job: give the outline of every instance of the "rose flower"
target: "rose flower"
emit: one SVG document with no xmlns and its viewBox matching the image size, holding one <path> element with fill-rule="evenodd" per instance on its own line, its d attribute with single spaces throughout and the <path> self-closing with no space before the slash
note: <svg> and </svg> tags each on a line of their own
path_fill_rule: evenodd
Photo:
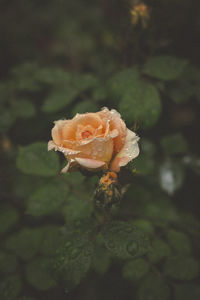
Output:
<svg viewBox="0 0 200 300">
<path fill-rule="evenodd" d="M 101 111 L 94 113 L 77 114 L 72 120 L 64 120 L 54 121 L 55 125 L 52 130 L 52 140 L 48 144 L 48 150 L 54 150 L 62 152 L 68 161 L 67 166 L 61 171 L 65 173 L 66 171 L 75 169 L 80 166 L 90 171 L 104 170 L 108 169 L 116 172 L 120 172 L 120 167 L 124 166 L 133 159 L 138 156 L 139 152 L 138 141 L 139 137 L 133 132 L 127 128 L 119 113 L 115 109 L 110 110 L 104 107 Z"/>
</svg>

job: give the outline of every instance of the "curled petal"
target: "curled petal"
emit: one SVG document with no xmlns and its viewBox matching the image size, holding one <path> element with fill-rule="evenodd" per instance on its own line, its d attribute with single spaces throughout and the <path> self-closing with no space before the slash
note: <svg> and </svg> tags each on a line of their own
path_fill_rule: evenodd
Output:
<svg viewBox="0 0 200 300">
<path fill-rule="evenodd" d="M 53 122 L 55 123 L 55 124 L 52 130 L 52 137 L 54 142 L 58 145 L 60 145 L 62 141 L 62 128 L 70 121 L 68 120 L 60 120 L 58 121 Z"/>
<path fill-rule="evenodd" d="M 72 160 L 69 160 L 67 164 L 61 171 L 61 173 L 64 173 L 62 174 L 72 171 L 76 171 L 78 168 L 78 164 L 75 159 L 70 159 Z"/>
<path fill-rule="evenodd" d="M 137 141 L 138 143 L 139 138 L 135 133 L 128 129 L 127 130 L 127 134 L 123 148 L 120 151 L 115 157 L 112 162 L 110 168 L 112 170 L 116 172 L 118 172 L 120 171 L 120 167 L 127 165 L 128 163 L 139 155 L 139 149 Z"/>
<path fill-rule="evenodd" d="M 61 147 L 62 146 L 57 146 L 54 142 L 54 140 L 53 142 L 52 140 L 48 142 L 48 151 L 52 150 L 53 148 L 56 151 L 58 151 L 62 152 L 65 156 L 71 156 L 76 155 L 80 153 L 80 151 L 67 148 Z"/>
<path fill-rule="evenodd" d="M 92 171 L 92 170 L 96 171 L 97 170 L 105 169 L 107 168 L 107 164 L 105 162 L 97 160 L 84 158 L 75 158 L 76 162 L 81 166 L 87 169 Z"/>
</svg>

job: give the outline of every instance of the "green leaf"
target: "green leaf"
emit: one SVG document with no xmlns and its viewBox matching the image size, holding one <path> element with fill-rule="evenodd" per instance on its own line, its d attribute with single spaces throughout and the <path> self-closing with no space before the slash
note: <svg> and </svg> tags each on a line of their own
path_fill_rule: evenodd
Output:
<svg viewBox="0 0 200 300">
<path fill-rule="evenodd" d="M 50 271 L 52 262 L 51 260 L 45 257 L 39 257 L 27 264 L 25 268 L 25 272 L 27 281 L 34 287 L 39 290 L 43 290 L 44 291 L 49 289 L 55 286 L 57 284 L 56 283 L 52 276 Z"/>
<path fill-rule="evenodd" d="M 170 155 L 177 154 L 181 154 L 187 152 L 188 148 L 188 145 L 186 139 L 181 134 L 177 133 L 178 134 L 174 134 L 163 137 L 160 142 L 163 149 L 166 153 Z"/>
<path fill-rule="evenodd" d="M 110 92 L 114 99 L 115 97 L 118 99 L 122 97 L 124 93 L 126 93 L 132 86 L 136 84 L 135 82 L 138 82 L 139 78 L 139 73 L 137 68 L 127 68 L 129 69 L 125 69 L 115 74 L 108 82 L 108 88 Z"/>
<path fill-rule="evenodd" d="M 72 86 L 68 85 L 70 86 L 61 87 L 57 88 L 50 93 L 50 94 L 45 100 L 41 108 L 43 112 L 48 113 L 53 113 L 59 111 L 63 108 L 69 106 L 76 97 L 78 95 L 78 91 Z"/>
<path fill-rule="evenodd" d="M 51 182 L 53 185 L 55 182 L 55 181 L 54 177 L 51 178 L 47 177 L 43 177 L 37 176 L 37 177 L 33 175 L 28 175 L 24 174 L 19 171 L 13 180 L 13 188 L 15 195 L 19 198 L 23 199 L 27 199 L 35 190 L 44 185 Z"/>
<path fill-rule="evenodd" d="M 84 176 L 79 172 L 80 173 L 76 172 L 69 173 L 69 172 L 65 174 L 64 173 L 64 177 L 65 177 L 67 182 L 71 185 L 73 189 L 76 189 L 78 185 L 81 189 L 81 187 L 85 185 L 84 184 L 85 176 Z"/>
<path fill-rule="evenodd" d="M 30 144 L 26 146 L 20 147 L 16 162 L 19 169 L 21 171 L 26 174 L 38 175 L 43 176 L 51 176 L 56 175 L 59 171 L 59 159 L 56 153 L 52 151 L 50 152 L 47 151 L 47 144 L 43 142 L 35 142 L 37 143 Z"/>
<path fill-rule="evenodd" d="M 122 274 L 125 279 L 132 281 L 138 280 L 142 278 L 148 271 L 149 269 L 149 265 L 144 259 L 140 258 L 134 260 L 132 260 L 125 263 L 122 270 Z"/>
<path fill-rule="evenodd" d="M 148 75 L 157 79 L 163 80 L 165 81 L 174 80 L 178 78 L 181 75 L 188 63 L 188 61 L 184 59 L 177 58 L 172 56 L 157 56 L 149 59 L 144 66 L 143 71 L 144 74 Z"/>
<path fill-rule="evenodd" d="M 3 300 L 15 300 L 17 296 L 18 296 L 20 292 L 22 287 L 22 283 L 21 278 L 17 275 L 13 275 L 8 277 L 3 278 L 0 282 L 0 299 Z"/>
<path fill-rule="evenodd" d="M 55 181 L 55 182 L 53 186 L 50 181 L 50 183 L 43 186 L 36 190 L 29 198 L 27 204 L 27 213 L 37 217 L 57 212 L 66 199 L 69 192 L 68 190 L 68 186 L 64 183 L 60 181 Z"/>
<path fill-rule="evenodd" d="M 148 235 L 152 235 L 154 232 L 154 227 L 151 222 L 145 219 L 137 219 L 133 221 L 132 224 L 134 225 L 146 234 Z"/>
<path fill-rule="evenodd" d="M 105 274 L 108 270 L 111 264 L 111 258 L 107 250 L 103 247 L 98 245 L 98 246 L 95 247 L 95 249 L 92 261 L 92 267 L 96 272 L 97 274 L 101 274 L 101 275 Z"/>
<path fill-rule="evenodd" d="M 151 246 L 152 246 L 150 250 L 147 255 L 149 260 L 154 263 L 158 263 L 159 261 L 165 257 L 170 256 L 171 252 L 169 245 L 164 241 L 161 239 L 157 239 L 153 241 Z"/>
<path fill-rule="evenodd" d="M 104 241 L 106 248 L 112 252 L 112 253 L 120 258 L 124 258 L 123 259 L 135 257 L 145 254 L 148 250 L 148 246 L 149 246 L 148 240 L 144 235 L 143 233 L 139 231 L 136 227 L 129 223 L 118 221 L 114 221 L 104 226 L 102 233 Z"/>
<path fill-rule="evenodd" d="M 181 232 L 172 229 L 167 232 L 167 237 L 170 244 L 173 248 L 175 252 L 185 255 L 190 254 L 191 250 L 191 245 L 190 241 L 188 237 L 185 233 Z"/>
<path fill-rule="evenodd" d="M 24 118 L 24 119 L 32 117 L 35 115 L 36 111 L 34 104 L 29 100 L 19 100 L 17 99 L 11 103 L 11 111 L 13 115 L 17 118 Z"/>
<path fill-rule="evenodd" d="M 175 279 L 184 280 L 191 280 L 195 278 L 199 275 L 199 262 L 193 258 L 192 257 L 180 256 L 175 256 L 167 259 L 164 266 L 164 273 L 168 276 Z"/>
<path fill-rule="evenodd" d="M 92 96 L 91 97 L 93 101 L 98 102 L 103 100 L 106 99 L 107 95 L 107 91 L 105 87 L 101 86 L 100 87 L 96 87 L 92 92 Z"/>
<path fill-rule="evenodd" d="M 95 112 L 99 109 L 97 105 L 95 103 L 88 100 L 83 100 L 85 101 L 82 101 L 75 105 L 72 110 L 72 116 L 74 116 L 78 113 L 82 113 L 91 112 Z"/>
<path fill-rule="evenodd" d="M 151 273 L 150 273 L 141 281 L 137 295 L 137 300 L 166 300 L 170 299 L 170 291 L 169 287 L 165 281 L 161 278 Z"/>
<path fill-rule="evenodd" d="M 175 300 L 196 300 L 200 299 L 200 286 L 198 284 L 186 283 L 188 284 L 178 284 L 175 286 L 174 299 Z"/>
<path fill-rule="evenodd" d="M 0 132 L 5 132 L 12 126 L 15 121 L 15 117 L 14 116 L 10 110 L 11 109 L 4 109 L 4 107 L 1 111 L 0 122 Z"/>
<path fill-rule="evenodd" d="M 75 228 L 69 226 L 66 228 L 67 232 L 65 234 L 65 241 L 63 245 L 58 249 L 57 254 L 55 261 L 55 271 L 60 282 L 64 282 L 65 286 L 69 289 L 79 284 L 81 280 L 86 274 L 92 262 L 93 246 L 91 239 L 89 239 L 85 225 L 80 224 L 79 228 Z M 89 226 L 92 226 L 91 221 Z"/>
<path fill-rule="evenodd" d="M 48 256 L 52 256 L 55 255 L 58 248 L 62 241 L 62 237 L 61 230 L 60 226 L 51 225 L 47 225 L 42 228 L 43 233 L 43 237 L 40 246 L 40 252 L 44 255 Z"/>
<path fill-rule="evenodd" d="M 180 77 L 178 82 L 170 87 L 169 86 L 168 92 L 170 97 L 173 101 L 177 103 L 181 103 L 188 100 L 193 97 L 198 99 L 196 100 L 200 100 L 200 69 L 190 64 L 188 65 L 187 65 L 183 72 L 181 77 Z"/>
<path fill-rule="evenodd" d="M 24 63 L 19 65 L 12 70 L 12 74 L 15 78 L 16 86 L 18 90 L 31 91 L 37 91 L 41 88 L 37 80 L 36 75 L 39 70 L 40 70 L 40 66 L 36 63 L 26 62 Z"/>
<path fill-rule="evenodd" d="M 43 68 L 45 67 L 41 68 L 39 68 L 35 75 L 37 80 L 43 84 L 47 84 L 52 86 L 65 84 L 65 85 L 69 83 L 71 78 L 71 74 L 65 70 L 61 69 L 62 68 L 50 67 Z"/>
<path fill-rule="evenodd" d="M 99 82 L 97 78 L 92 74 L 88 74 L 87 73 L 83 74 L 73 74 L 72 79 L 72 83 L 75 89 L 80 93 L 83 91 L 87 90 L 91 88 L 99 86 Z"/>
<path fill-rule="evenodd" d="M 42 240 L 42 232 L 40 228 L 34 229 L 24 227 L 19 231 L 16 233 L 14 233 L 8 237 L 5 243 L 5 247 L 9 250 L 16 254 L 19 257 L 24 260 L 28 260 L 32 258 L 38 251 Z"/>
<path fill-rule="evenodd" d="M 182 165 L 170 160 L 166 160 L 160 167 L 159 172 L 159 179 L 161 188 L 165 191 L 170 195 L 173 195 L 175 191 L 179 189 L 182 185 L 184 181 L 185 175 Z"/>
<path fill-rule="evenodd" d="M 91 201 L 86 200 L 84 197 L 73 195 L 71 194 L 67 199 L 67 204 L 63 209 L 63 213 L 67 221 L 71 222 L 79 219 L 86 218 L 90 217 L 92 213 L 93 209 L 93 205 L 92 205 Z"/>
<path fill-rule="evenodd" d="M 16 257 L 14 255 L 7 253 L 4 252 L 0 250 L 0 272 L 7 273 L 11 273 L 15 271 L 18 265 L 18 263 Z"/>
<path fill-rule="evenodd" d="M 0 234 L 2 234 L 4 233 L 14 226 L 18 221 L 19 220 L 19 216 L 18 212 L 15 208 L 8 205 L 5 205 L 0 207 L 0 224 L 1 222 L 0 230 Z"/>
<path fill-rule="evenodd" d="M 126 91 L 123 95 L 119 105 L 119 109 L 123 117 L 128 123 L 133 125 L 136 119 L 141 127 L 150 127 L 154 125 L 157 121 L 160 115 L 161 111 L 161 103 L 159 94 L 156 88 L 152 84 L 145 82 L 141 80 L 139 82 L 138 80 L 132 83 L 132 84 Z"/>
</svg>

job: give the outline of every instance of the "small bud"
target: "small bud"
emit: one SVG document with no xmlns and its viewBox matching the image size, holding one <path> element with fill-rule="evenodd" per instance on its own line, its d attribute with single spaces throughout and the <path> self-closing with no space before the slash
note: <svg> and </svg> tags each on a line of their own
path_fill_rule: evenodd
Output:
<svg viewBox="0 0 200 300">
<path fill-rule="evenodd" d="M 95 207 L 100 210 L 105 209 L 105 210 L 111 208 L 115 204 L 119 204 L 122 195 L 121 191 L 121 187 L 119 186 L 117 174 L 114 172 L 110 172 L 110 171 L 106 173 L 100 178 L 99 183 L 96 189 L 94 198 L 95 200 Z"/>
</svg>

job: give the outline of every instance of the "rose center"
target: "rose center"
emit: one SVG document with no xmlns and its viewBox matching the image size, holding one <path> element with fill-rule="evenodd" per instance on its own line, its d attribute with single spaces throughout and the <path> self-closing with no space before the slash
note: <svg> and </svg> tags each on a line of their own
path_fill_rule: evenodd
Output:
<svg viewBox="0 0 200 300">
<path fill-rule="evenodd" d="M 83 139 L 89 138 L 92 134 L 89 130 L 86 130 L 82 132 L 81 135 Z"/>
</svg>

